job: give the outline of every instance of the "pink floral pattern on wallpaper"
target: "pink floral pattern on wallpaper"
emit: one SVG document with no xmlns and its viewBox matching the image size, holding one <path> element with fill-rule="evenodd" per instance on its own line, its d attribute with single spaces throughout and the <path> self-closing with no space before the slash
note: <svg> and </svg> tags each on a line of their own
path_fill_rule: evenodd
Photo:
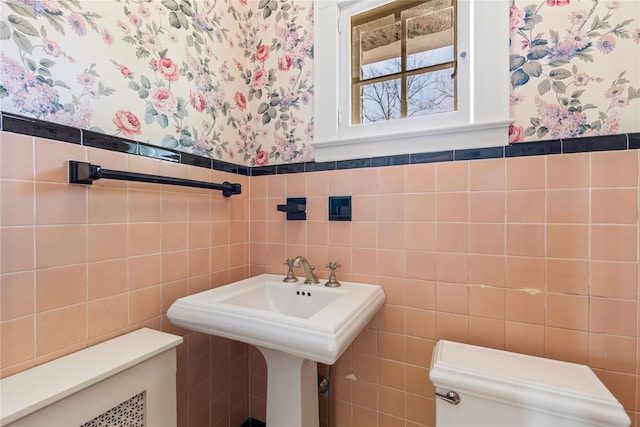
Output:
<svg viewBox="0 0 640 427">
<path fill-rule="evenodd" d="M 195 1 L 185 0 L 163 0 L 159 1 L 125 0 L 108 5 L 108 12 L 98 13 L 96 3 L 88 1 L 37 0 L 3 0 L 0 24 L 0 42 L 11 45 L 19 54 L 0 56 L 0 98 L 3 110 L 46 120 L 147 142 L 217 159 L 252 165 L 308 161 L 313 157 L 309 142 L 313 139 L 312 95 L 313 22 L 312 2 L 291 0 L 264 0 L 257 2 L 242 0 Z M 87 61 L 86 69 L 73 78 L 68 70 L 77 68 L 77 61 Z M 77 58 L 78 44 L 97 54 Z M 92 45 L 87 32 L 94 32 L 101 41 L 101 46 Z M 109 82 L 101 81 L 100 74 L 110 74 Z M 101 101 L 110 96 L 111 102 Z"/>
<path fill-rule="evenodd" d="M 128 138 L 230 162 L 254 166 L 309 161 L 314 157 L 310 143 L 313 139 L 313 2 L 309 0 L 102 0 L 3 0 L 0 11 L 0 100 L 3 110 L 41 119 Z M 510 12 L 511 32 L 511 109 L 514 120 L 509 137 L 511 142 L 618 133 L 623 129 L 638 130 L 637 118 L 629 118 L 629 112 L 639 111 L 640 83 L 633 80 L 638 66 L 627 59 L 609 61 L 621 52 L 637 52 L 640 41 L 636 4 L 622 1 L 581 0 L 512 0 Z"/>
<path fill-rule="evenodd" d="M 5 17 L 4 9 L 0 25 L 0 40 L 3 44 L 12 42 L 20 52 L 19 58 L 8 57 L 4 52 L 0 53 L 0 100 L 7 98 L 11 99 L 14 109 L 19 113 L 36 118 L 83 128 L 89 128 L 92 120 L 94 103 L 101 97 L 113 95 L 115 91 L 102 82 L 95 63 L 90 64 L 80 73 L 73 77 L 65 74 L 65 64 L 76 64 L 76 58 L 70 55 L 61 44 L 63 37 L 66 43 L 74 43 L 86 36 L 89 31 L 100 33 L 105 44 L 110 45 L 113 40 L 110 30 L 100 27 L 101 16 L 91 12 L 83 10 L 79 3 L 54 0 L 41 1 L 31 0 L 2 0 L 8 12 Z M 81 87 L 64 102 L 62 94 L 70 90 L 70 82 L 63 79 L 74 79 Z M 43 23 L 47 23 L 49 28 L 56 32 L 45 29 Z"/>
<path fill-rule="evenodd" d="M 510 66 L 512 111 L 516 111 L 520 104 L 534 104 L 537 115 L 529 118 L 529 123 L 523 123 L 524 117 L 516 113 L 517 121 L 510 127 L 509 142 L 522 142 L 528 137 L 532 139 L 546 139 L 615 134 L 620 130 L 619 111 L 640 98 L 640 88 L 633 86 L 626 76 L 627 70 L 615 70 L 615 77 L 606 79 L 597 73 L 608 60 L 608 56 L 626 42 L 625 49 L 637 49 L 640 42 L 640 29 L 637 22 L 625 15 L 622 2 L 612 1 L 544 0 L 540 3 L 523 6 L 513 2 L 510 8 L 511 49 Z M 546 33 L 540 30 L 544 21 L 544 17 L 553 15 L 557 20 L 559 15 L 565 18 L 564 27 L 550 30 Z M 598 100 L 598 104 L 582 101 L 589 97 Z"/>
</svg>

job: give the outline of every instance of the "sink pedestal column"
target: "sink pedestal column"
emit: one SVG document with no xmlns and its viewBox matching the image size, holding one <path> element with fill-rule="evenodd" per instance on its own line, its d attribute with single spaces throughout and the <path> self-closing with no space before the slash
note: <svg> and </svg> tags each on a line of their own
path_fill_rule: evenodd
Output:
<svg viewBox="0 0 640 427">
<path fill-rule="evenodd" d="M 317 382 L 317 362 L 287 353 L 262 347 L 257 347 L 265 358 L 267 366 L 267 416 L 266 423 L 267 427 L 319 427 L 318 387 Z"/>
</svg>

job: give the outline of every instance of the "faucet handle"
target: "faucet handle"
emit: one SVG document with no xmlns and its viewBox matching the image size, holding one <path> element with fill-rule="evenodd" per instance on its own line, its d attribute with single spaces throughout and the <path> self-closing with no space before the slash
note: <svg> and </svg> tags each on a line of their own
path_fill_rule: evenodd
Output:
<svg viewBox="0 0 640 427">
<path fill-rule="evenodd" d="M 288 283 L 293 283 L 298 281 L 293 272 L 293 268 L 294 266 L 295 260 L 291 258 L 289 258 L 284 260 L 283 264 L 288 266 L 288 270 L 286 276 L 283 280 L 283 282 Z"/>
<path fill-rule="evenodd" d="M 339 287 L 342 285 L 336 279 L 335 270 L 339 267 L 341 267 L 341 264 L 334 262 L 329 262 L 329 263 L 325 265 L 325 267 L 330 269 L 330 275 L 328 280 L 325 284 L 325 286 L 330 287 Z"/>
</svg>

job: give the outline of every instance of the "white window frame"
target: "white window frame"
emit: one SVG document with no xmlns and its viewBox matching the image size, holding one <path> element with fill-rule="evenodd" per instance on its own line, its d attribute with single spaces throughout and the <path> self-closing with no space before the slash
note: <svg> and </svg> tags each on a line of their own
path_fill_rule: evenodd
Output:
<svg viewBox="0 0 640 427">
<path fill-rule="evenodd" d="M 317 162 L 472 148 L 491 147 L 508 144 L 508 129 L 512 121 L 509 117 L 509 0 L 458 0 L 458 70 L 458 106 L 457 111 L 351 126 L 350 83 L 350 16 L 389 3 L 390 0 L 314 0 L 314 140 L 312 144 Z"/>
</svg>

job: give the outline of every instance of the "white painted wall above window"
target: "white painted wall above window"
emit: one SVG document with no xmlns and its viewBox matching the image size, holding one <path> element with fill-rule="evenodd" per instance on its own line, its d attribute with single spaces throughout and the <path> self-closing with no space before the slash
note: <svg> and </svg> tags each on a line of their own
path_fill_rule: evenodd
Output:
<svg viewBox="0 0 640 427">
<path fill-rule="evenodd" d="M 350 16 L 389 2 L 389 0 L 316 0 L 314 6 L 314 83 L 315 91 L 314 104 L 315 140 L 312 144 L 316 161 L 326 161 L 458 149 L 506 145 L 508 141 L 509 115 L 509 9 L 508 0 L 458 0 L 458 19 L 457 50 L 458 106 L 457 111 L 351 126 L 350 73 L 350 47 L 349 28 Z"/>
</svg>

